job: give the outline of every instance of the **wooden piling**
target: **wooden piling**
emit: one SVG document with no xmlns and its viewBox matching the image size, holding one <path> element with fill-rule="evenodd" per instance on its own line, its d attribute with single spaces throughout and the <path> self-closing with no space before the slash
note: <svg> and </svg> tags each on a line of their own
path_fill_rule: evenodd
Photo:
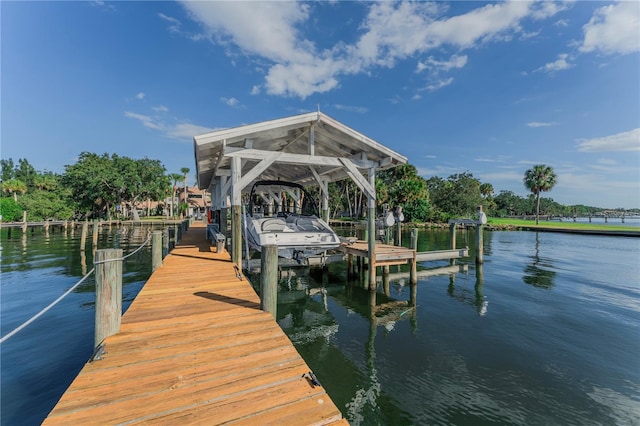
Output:
<svg viewBox="0 0 640 426">
<path fill-rule="evenodd" d="M 261 299 L 261 308 L 263 311 L 271 313 L 275 320 L 277 313 L 278 267 L 278 247 L 275 245 L 267 245 L 262 247 L 261 254 L 261 289 L 260 293 Z"/>
<path fill-rule="evenodd" d="M 451 223 L 449 226 L 450 238 L 450 248 L 453 250 L 457 249 L 456 248 L 456 225 L 455 223 Z"/>
<path fill-rule="evenodd" d="M 476 226 L 476 264 L 482 264 L 483 262 L 483 225 L 479 223 Z"/>
<path fill-rule="evenodd" d="M 93 222 L 92 239 L 92 244 L 94 248 L 97 247 L 98 242 L 99 230 L 99 221 L 97 220 Z"/>
<path fill-rule="evenodd" d="M 86 244 L 86 239 L 88 231 L 88 221 L 85 220 L 84 224 L 83 222 L 81 237 L 80 248 L 82 252 L 85 248 Z"/>
<path fill-rule="evenodd" d="M 162 251 L 163 247 L 162 240 L 162 231 L 152 231 L 152 271 L 154 271 L 162 265 Z"/>
<path fill-rule="evenodd" d="M 27 210 L 23 211 L 23 223 L 22 228 L 23 232 L 26 232 L 27 230 Z"/>
<path fill-rule="evenodd" d="M 418 228 L 413 228 L 411 232 L 411 247 L 414 252 L 414 257 L 412 261 L 410 261 L 410 285 L 413 286 L 417 284 L 417 266 L 416 255 L 418 244 Z"/>
<path fill-rule="evenodd" d="M 120 328 L 122 311 L 122 249 L 104 249 L 96 251 L 95 258 L 96 287 L 94 347 L 98 347 L 104 339 L 119 332 Z"/>
</svg>

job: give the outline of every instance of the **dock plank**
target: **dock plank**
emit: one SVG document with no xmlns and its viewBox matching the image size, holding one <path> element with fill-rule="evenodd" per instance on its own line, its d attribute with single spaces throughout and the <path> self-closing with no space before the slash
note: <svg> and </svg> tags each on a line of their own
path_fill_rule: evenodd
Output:
<svg viewBox="0 0 640 426">
<path fill-rule="evenodd" d="M 207 242 L 204 226 L 196 224 L 184 236 L 182 241 L 165 259 L 162 266 L 154 272 L 124 315 L 120 332 L 106 339 L 103 359 L 87 363 L 51 412 L 43 424 L 125 424 L 142 423 L 165 424 L 299 424 L 303 425 L 348 424 L 323 388 L 312 384 L 302 376 L 310 370 L 271 315 L 260 310 L 260 299 L 244 276 L 238 277 L 226 251 L 218 253 Z"/>
</svg>

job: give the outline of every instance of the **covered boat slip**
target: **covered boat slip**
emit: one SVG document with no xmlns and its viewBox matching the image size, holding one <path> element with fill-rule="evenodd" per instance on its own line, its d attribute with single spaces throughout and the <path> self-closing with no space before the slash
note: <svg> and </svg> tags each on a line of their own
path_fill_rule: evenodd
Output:
<svg viewBox="0 0 640 426">
<path fill-rule="evenodd" d="M 260 180 L 282 180 L 306 186 L 316 185 L 320 188 L 322 219 L 328 222 L 328 183 L 349 178 L 368 196 L 369 235 L 375 235 L 376 200 L 375 183 L 375 171 L 407 163 L 407 158 L 320 112 L 315 112 L 211 132 L 193 137 L 199 189 L 208 189 L 212 195 L 212 207 L 214 219 L 222 230 L 227 229 L 226 219 L 228 209 L 231 208 L 231 250 L 232 262 L 241 267 L 242 249 L 241 233 L 242 193 L 248 192 L 254 182 Z M 368 248 L 369 256 L 375 256 L 375 241 L 371 237 Z M 375 285 L 375 274 L 371 274 L 370 281 Z"/>
<path fill-rule="evenodd" d="M 260 310 L 260 300 L 249 282 L 237 273 L 225 249 L 219 252 L 206 241 L 204 223 L 194 223 L 164 262 L 151 276 L 122 318 L 121 332 L 105 339 L 105 349 L 100 359 L 86 364 L 45 421 L 45 425 L 126 424 L 238 424 L 257 425 L 268 424 L 348 425 L 323 387 L 315 382 L 309 368 L 272 316 Z"/>
</svg>

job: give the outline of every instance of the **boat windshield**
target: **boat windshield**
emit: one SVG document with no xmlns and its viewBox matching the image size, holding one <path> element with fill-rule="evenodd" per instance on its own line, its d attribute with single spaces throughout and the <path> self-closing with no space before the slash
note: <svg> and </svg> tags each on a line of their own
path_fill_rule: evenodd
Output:
<svg viewBox="0 0 640 426">
<path fill-rule="evenodd" d="M 261 214 L 265 216 L 287 216 L 293 214 L 304 216 L 318 216 L 318 209 L 312 197 L 301 185 L 293 183 L 276 181 L 259 181 L 254 184 L 250 193 L 249 208 L 250 214 Z"/>
</svg>

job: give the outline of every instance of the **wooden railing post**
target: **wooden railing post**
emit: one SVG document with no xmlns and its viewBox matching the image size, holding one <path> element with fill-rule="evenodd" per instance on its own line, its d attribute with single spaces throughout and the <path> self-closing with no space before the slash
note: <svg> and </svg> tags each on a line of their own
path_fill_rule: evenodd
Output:
<svg viewBox="0 0 640 426">
<path fill-rule="evenodd" d="M 168 233 L 168 251 L 171 251 L 175 246 L 175 228 L 173 227 L 169 227 L 167 231 Z"/>
<path fill-rule="evenodd" d="M 94 347 L 98 347 L 104 339 L 119 332 L 120 328 L 122 311 L 122 249 L 104 249 L 96 251 L 95 258 L 96 287 Z"/>
<path fill-rule="evenodd" d="M 272 314 L 275 320 L 277 313 L 278 274 L 278 247 L 275 245 L 264 245 L 261 250 L 261 293 L 261 309 Z"/>
<path fill-rule="evenodd" d="M 163 248 L 162 239 L 162 231 L 152 231 L 152 271 L 154 271 L 162 265 L 162 252 Z"/>
</svg>

